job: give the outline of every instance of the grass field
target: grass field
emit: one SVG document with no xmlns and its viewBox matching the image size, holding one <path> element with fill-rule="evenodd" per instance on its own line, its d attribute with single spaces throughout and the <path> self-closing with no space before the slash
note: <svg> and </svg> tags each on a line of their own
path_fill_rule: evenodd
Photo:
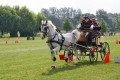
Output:
<svg viewBox="0 0 120 80">
<path fill-rule="evenodd" d="M 19 43 L 15 44 L 14 42 L 15 38 L 11 38 L 8 43 L 9 44 L 5 44 L 5 40 L 4 38 L 0 38 L 0 80 L 120 80 L 120 65 L 119 63 L 115 63 L 114 60 L 115 57 L 120 57 L 120 44 L 118 45 L 115 44 L 116 39 L 119 39 L 120 41 L 120 36 L 113 36 L 109 37 L 106 37 L 106 41 L 109 43 L 111 51 L 111 55 L 110 56 L 111 62 L 107 64 L 102 63 L 100 57 L 99 58 L 97 63 L 91 64 L 90 64 L 89 60 L 80 61 L 78 65 L 74 65 L 73 63 L 66 63 L 63 61 L 59 60 L 58 54 L 57 57 L 57 68 L 54 70 L 50 70 L 50 65 L 51 67 L 52 62 L 49 49 L 46 44 L 46 41 L 39 38 L 35 38 L 35 40 L 31 40 L 27 41 L 26 38 L 20 38 Z M 103 41 L 105 41 L 104 37 L 100 39 Z M 62 53 L 61 51 L 60 53 Z"/>
</svg>

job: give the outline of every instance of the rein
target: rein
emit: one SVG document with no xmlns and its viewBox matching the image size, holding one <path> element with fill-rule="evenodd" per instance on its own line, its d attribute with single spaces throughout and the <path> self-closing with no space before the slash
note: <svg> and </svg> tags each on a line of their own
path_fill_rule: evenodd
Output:
<svg viewBox="0 0 120 80">
<path fill-rule="evenodd" d="M 63 45 L 66 46 L 68 46 L 63 44 L 65 40 L 65 39 L 62 34 L 60 34 L 62 38 L 63 39 L 59 39 L 58 34 L 56 33 L 53 38 L 47 41 L 46 43 L 50 43 L 53 49 L 54 47 L 53 48 L 52 43 L 56 43 L 60 45 L 60 49 L 59 52 L 61 50 Z M 56 40 L 54 40 L 56 36 L 58 37 L 58 41 Z M 63 41 L 60 41 L 61 40 Z"/>
</svg>

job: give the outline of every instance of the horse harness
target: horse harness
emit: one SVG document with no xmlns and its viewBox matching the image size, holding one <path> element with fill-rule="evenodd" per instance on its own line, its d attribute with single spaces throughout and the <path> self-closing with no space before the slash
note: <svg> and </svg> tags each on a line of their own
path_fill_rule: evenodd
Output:
<svg viewBox="0 0 120 80">
<path fill-rule="evenodd" d="M 67 46 L 63 44 L 65 40 L 65 39 L 62 34 L 60 34 L 62 38 L 63 39 L 59 39 L 58 34 L 56 33 L 53 38 L 45 42 L 50 44 L 52 49 L 54 48 L 52 44 L 52 43 L 56 43 L 60 45 L 60 49 L 59 52 L 61 50 L 63 45 L 65 46 Z M 56 36 L 58 37 L 58 41 L 56 40 L 54 40 Z"/>
<path fill-rule="evenodd" d="M 59 34 L 55 33 L 54 37 L 51 39 L 45 42 L 50 44 L 52 49 L 54 48 L 52 44 L 52 43 L 56 43 L 60 45 L 60 49 L 59 52 L 61 50 L 63 45 L 67 47 L 69 46 L 63 44 L 65 40 L 65 39 L 62 34 L 60 34 L 62 38 L 63 39 L 59 39 L 58 35 Z M 43 36 L 47 35 L 47 31 L 48 27 L 46 27 L 44 32 L 43 30 L 42 33 L 46 34 Z M 58 37 L 58 41 L 54 40 L 56 36 Z M 44 26 L 46 26 L 46 24 L 41 25 Z"/>
</svg>

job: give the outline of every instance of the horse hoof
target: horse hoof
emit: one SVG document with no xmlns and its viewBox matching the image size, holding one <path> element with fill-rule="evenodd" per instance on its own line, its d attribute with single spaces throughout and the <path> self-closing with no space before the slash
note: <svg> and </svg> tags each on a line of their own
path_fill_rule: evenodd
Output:
<svg viewBox="0 0 120 80">
<path fill-rule="evenodd" d="M 55 69 L 56 67 L 55 66 L 51 66 L 51 69 Z"/>
<path fill-rule="evenodd" d="M 66 57 L 65 62 L 68 62 L 68 58 L 67 59 Z"/>
</svg>

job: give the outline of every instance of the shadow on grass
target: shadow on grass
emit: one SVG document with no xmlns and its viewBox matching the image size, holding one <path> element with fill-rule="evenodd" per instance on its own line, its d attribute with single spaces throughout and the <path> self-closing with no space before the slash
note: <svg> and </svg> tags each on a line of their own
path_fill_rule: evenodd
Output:
<svg viewBox="0 0 120 80">
<path fill-rule="evenodd" d="M 57 69 L 51 69 L 47 71 L 42 73 L 43 76 L 51 75 L 55 74 L 59 72 L 67 71 L 68 70 L 72 70 L 78 68 L 82 68 L 88 66 L 94 66 L 99 64 L 103 64 L 103 62 L 102 61 L 98 61 L 94 63 L 91 64 L 90 62 L 86 60 L 86 61 L 79 62 L 77 65 L 75 65 L 71 63 L 72 64 L 68 63 L 67 63 L 61 66 L 57 67 L 55 68 Z"/>
<path fill-rule="evenodd" d="M 113 62 L 116 64 L 120 64 L 120 62 Z"/>
</svg>

